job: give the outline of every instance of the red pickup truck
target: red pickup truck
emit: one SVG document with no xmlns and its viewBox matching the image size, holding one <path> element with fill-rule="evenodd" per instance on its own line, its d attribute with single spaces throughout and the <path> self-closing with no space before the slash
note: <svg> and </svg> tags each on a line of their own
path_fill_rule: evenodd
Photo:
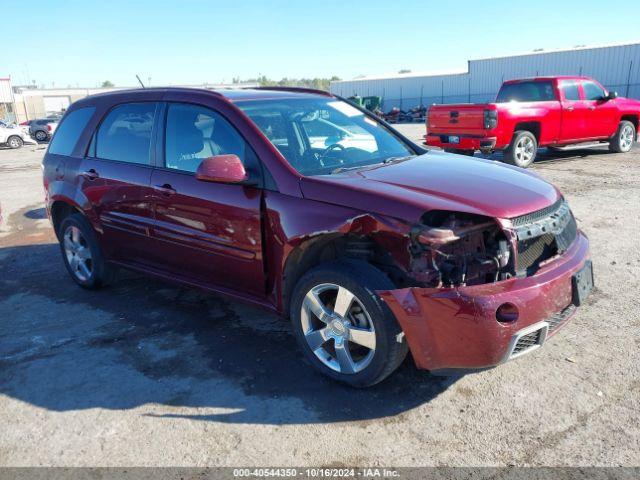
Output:
<svg viewBox="0 0 640 480">
<path fill-rule="evenodd" d="M 534 161 L 539 146 L 563 147 L 587 142 L 608 143 L 612 152 L 626 152 L 630 150 L 637 134 L 640 114 L 640 101 L 617 97 L 617 92 L 608 92 L 598 81 L 585 77 L 542 77 L 504 82 L 494 103 L 434 105 L 429 108 L 426 123 L 427 128 L 426 145 L 441 147 L 450 152 L 472 155 L 477 150 L 487 153 L 503 149 L 505 162 L 526 168 Z"/>
</svg>

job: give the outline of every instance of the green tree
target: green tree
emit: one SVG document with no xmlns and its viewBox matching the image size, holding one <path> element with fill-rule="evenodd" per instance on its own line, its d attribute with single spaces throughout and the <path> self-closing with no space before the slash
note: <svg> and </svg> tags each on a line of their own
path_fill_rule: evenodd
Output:
<svg viewBox="0 0 640 480">
<path fill-rule="evenodd" d="M 115 84 L 108 80 L 102 82 L 101 87 L 106 88 L 114 87 L 115 85 Z"/>
</svg>

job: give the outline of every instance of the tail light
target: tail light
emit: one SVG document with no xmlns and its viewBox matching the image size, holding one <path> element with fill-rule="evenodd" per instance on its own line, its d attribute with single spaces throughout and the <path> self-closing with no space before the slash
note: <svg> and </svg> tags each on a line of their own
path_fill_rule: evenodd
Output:
<svg viewBox="0 0 640 480">
<path fill-rule="evenodd" d="M 29 125 L 29 121 L 26 121 L 19 124 L 21 126 L 27 126 Z"/>
<path fill-rule="evenodd" d="M 485 109 L 484 112 L 484 128 L 487 129 L 492 129 L 496 128 L 498 123 L 498 119 L 497 110 L 493 110 Z"/>
<path fill-rule="evenodd" d="M 50 133 L 52 130 L 51 125 L 49 124 L 47 124 L 47 129 Z"/>
</svg>

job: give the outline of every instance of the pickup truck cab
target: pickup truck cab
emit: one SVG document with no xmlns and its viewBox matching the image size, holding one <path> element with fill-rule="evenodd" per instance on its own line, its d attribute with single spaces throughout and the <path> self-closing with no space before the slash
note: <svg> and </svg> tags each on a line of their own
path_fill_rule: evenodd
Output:
<svg viewBox="0 0 640 480">
<path fill-rule="evenodd" d="M 587 142 L 608 143 L 612 152 L 628 152 L 637 137 L 640 113 L 640 101 L 618 97 L 617 92 L 609 92 L 596 80 L 586 77 L 564 77 L 542 77 L 504 82 L 493 104 L 466 104 L 434 105 L 430 107 L 426 122 L 427 129 L 426 140 L 427 145 L 440 147 L 448 151 L 472 155 L 477 149 L 486 153 L 503 149 L 505 162 L 522 167 L 528 167 L 535 159 L 538 147 L 563 147 Z"/>
<path fill-rule="evenodd" d="M 62 258 L 70 277 L 83 288 L 98 288 L 113 280 L 114 267 L 127 267 L 164 279 L 218 293 L 290 317 L 293 336 L 281 348 L 293 348 L 294 337 L 308 362 L 325 375 L 353 386 L 373 385 L 395 371 L 409 350 L 419 368 L 441 371 L 452 368 L 487 368 L 534 351 L 561 328 L 584 300 L 593 283 L 588 244 L 560 191 L 537 176 L 511 166 L 421 149 L 371 113 L 325 92 L 294 89 L 205 90 L 177 88 L 119 91 L 88 97 L 73 103 L 63 118 L 42 161 L 47 210 L 60 243 Z"/>
</svg>

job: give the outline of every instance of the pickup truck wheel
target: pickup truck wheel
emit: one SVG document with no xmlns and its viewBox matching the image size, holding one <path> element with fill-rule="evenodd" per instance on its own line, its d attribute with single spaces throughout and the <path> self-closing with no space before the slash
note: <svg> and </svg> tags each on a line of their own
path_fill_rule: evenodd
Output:
<svg viewBox="0 0 640 480">
<path fill-rule="evenodd" d="M 23 138 L 21 138 L 17 136 L 12 136 L 7 139 L 7 145 L 12 149 L 16 149 L 22 147 L 24 143 L 22 139 Z"/>
<path fill-rule="evenodd" d="M 621 121 L 615 134 L 610 141 L 609 146 L 609 150 L 616 153 L 624 153 L 630 151 L 635 140 L 636 132 L 634 125 L 628 121 Z"/>
<path fill-rule="evenodd" d="M 516 131 L 509 146 L 504 153 L 504 160 L 508 163 L 523 168 L 529 167 L 535 160 L 537 153 L 537 141 L 532 132 L 521 130 L 523 131 Z"/>
<path fill-rule="evenodd" d="M 382 381 L 400 365 L 406 356 L 408 349 L 406 342 L 401 335 L 401 330 L 392 313 L 374 291 L 396 288 L 382 272 L 367 263 L 359 261 L 344 261 L 324 264 L 309 271 L 297 283 L 292 296 L 290 315 L 295 337 L 305 356 L 318 371 L 331 378 L 355 387 L 366 387 Z"/>
<path fill-rule="evenodd" d="M 83 288 L 90 289 L 97 289 L 109 282 L 113 275 L 112 269 L 105 260 L 93 229 L 88 220 L 82 214 L 71 214 L 63 220 L 59 228 L 60 236 L 60 245 L 65 266 L 74 281 Z"/>
</svg>

